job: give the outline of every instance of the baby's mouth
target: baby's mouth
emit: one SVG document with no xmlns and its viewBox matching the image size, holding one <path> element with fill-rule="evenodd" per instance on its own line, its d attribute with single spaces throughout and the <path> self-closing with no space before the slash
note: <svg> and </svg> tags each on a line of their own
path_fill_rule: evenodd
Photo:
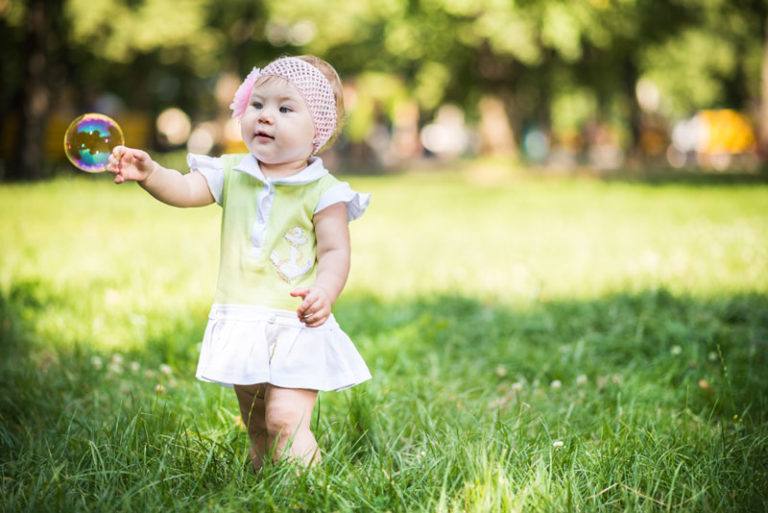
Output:
<svg viewBox="0 0 768 513">
<path fill-rule="evenodd" d="M 256 133 L 256 137 L 259 138 L 266 138 L 274 140 L 274 136 L 262 131 L 260 131 Z"/>
</svg>

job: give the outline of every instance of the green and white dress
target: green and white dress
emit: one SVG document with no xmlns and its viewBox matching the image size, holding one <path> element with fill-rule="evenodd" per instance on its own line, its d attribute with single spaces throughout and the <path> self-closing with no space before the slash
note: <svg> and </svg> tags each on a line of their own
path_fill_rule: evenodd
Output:
<svg viewBox="0 0 768 513">
<path fill-rule="evenodd" d="M 282 387 L 321 390 L 341 390 L 368 380 L 371 375 L 357 349 L 332 316 L 321 327 L 309 328 L 299 321 L 296 310 L 302 299 L 290 297 L 290 291 L 313 284 L 317 275 L 316 244 L 313 216 L 329 206 L 341 202 L 346 203 L 349 221 L 359 218 L 368 206 L 370 195 L 358 193 L 331 175 L 324 167 L 321 159 L 315 156 L 304 170 L 286 178 L 270 180 L 263 175 L 256 159 L 250 154 L 225 155 L 218 158 L 188 154 L 189 169 L 203 174 L 216 201 L 223 209 L 218 283 L 201 349 L 197 372 L 198 379 L 225 385 L 267 383 Z"/>
</svg>

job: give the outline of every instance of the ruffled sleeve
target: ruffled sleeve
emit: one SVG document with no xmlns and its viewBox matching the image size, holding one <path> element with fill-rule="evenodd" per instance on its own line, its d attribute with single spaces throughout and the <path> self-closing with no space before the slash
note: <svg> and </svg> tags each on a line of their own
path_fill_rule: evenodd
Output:
<svg viewBox="0 0 768 513">
<path fill-rule="evenodd" d="M 323 193 L 314 211 L 315 214 L 336 203 L 343 202 L 346 204 L 348 215 L 348 220 L 352 221 L 361 217 L 370 203 L 371 195 L 366 193 L 360 193 L 353 190 L 347 182 L 340 182 Z"/>
<path fill-rule="evenodd" d="M 212 195 L 218 204 L 222 206 L 225 171 L 223 163 L 221 158 L 211 157 L 203 155 L 189 153 L 187 157 L 187 162 L 191 171 L 198 171 L 205 177 Z"/>
</svg>

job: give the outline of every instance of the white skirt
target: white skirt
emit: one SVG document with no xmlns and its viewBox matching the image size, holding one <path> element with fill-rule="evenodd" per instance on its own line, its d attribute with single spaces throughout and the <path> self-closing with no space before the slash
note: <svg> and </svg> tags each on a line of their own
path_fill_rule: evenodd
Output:
<svg viewBox="0 0 768 513">
<path fill-rule="evenodd" d="M 309 328 L 300 322 L 295 312 L 291 311 L 267 309 L 249 305 L 214 305 L 211 309 L 201 349 L 196 376 L 200 380 L 218 383 L 225 386 L 269 383 L 279 387 L 308 389 L 324 391 L 345 389 L 372 378 L 368 368 L 351 340 L 341 329 L 332 314 L 321 327 Z"/>
</svg>

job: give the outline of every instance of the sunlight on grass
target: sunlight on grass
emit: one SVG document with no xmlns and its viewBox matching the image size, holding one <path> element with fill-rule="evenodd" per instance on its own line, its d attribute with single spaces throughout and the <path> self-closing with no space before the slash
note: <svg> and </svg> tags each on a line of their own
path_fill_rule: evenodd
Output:
<svg viewBox="0 0 768 513">
<path fill-rule="evenodd" d="M 523 305 L 532 302 L 570 298 L 588 299 L 620 291 L 640 291 L 662 287 L 679 294 L 703 296 L 768 289 L 768 195 L 762 187 L 699 188 L 661 187 L 579 180 L 545 181 L 509 181 L 488 186 L 474 184 L 458 175 L 427 175 L 352 179 L 353 187 L 374 193 L 369 213 L 353 224 L 353 268 L 345 295 L 372 294 L 386 300 L 448 293 Z M 73 179 L 29 186 L 6 186 L 0 189 L 0 216 L 3 220 L 0 244 L 4 248 L 0 284 L 5 293 L 17 284 L 44 284 L 47 316 L 36 320 L 42 335 L 65 341 L 86 340 L 112 347 L 135 347 L 152 335 L 152 324 L 169 316 L 175 321 L 203 316 L 212 299 L 217 267 L 219 208 L 179 210 L 158 203 L 136 186 L 117 187 L 103 179 Z"/>
<path fill-rule="evenodd" d="M 212 209 L 184 210 L 174 209 L 158 203 L 137 187 L 117 187 L 103 180 L 78 179 L 30 186 L 12 186 L 0 189 L 3 201 L 0 214 L 4 221 L 1 245 L 14 250 L 5 252 L 0 277 L 0 283 L 6 292 L 15 286 L 29 286 L 44 296 L 46 315 L 37 320 L 41 335 L 64 342 L 97 341 L 105 346 L 126 348 L 139 347 L 152 335 L 152 321 L 163 320 L 164 315 L 180 319 L 204 315 L 213 295 L 217 262 L 218 211 Z"/>
<path fill-rule="evenodd" d="M 375 192 L 370 214 L 354 228 L 355 266 L 351 284 L 353 289 L 366 289 L 390 296 L 450 291 L 510 301 L 535 298 L 594 297 L 616 291 L 665 287 L 685 294 L 712 295 L 723 291 L 764 290 L 768 284 L 768 215 L 768 196 L 764 188 L 689 188 L 678 186 L 659 187 L 580 180 L 544 181 L 510 181 L 492 186 L 477 186 L 455 176 L 425 175 L 388 179 L 358 180 L 357 186 Z"/>
</svg>

